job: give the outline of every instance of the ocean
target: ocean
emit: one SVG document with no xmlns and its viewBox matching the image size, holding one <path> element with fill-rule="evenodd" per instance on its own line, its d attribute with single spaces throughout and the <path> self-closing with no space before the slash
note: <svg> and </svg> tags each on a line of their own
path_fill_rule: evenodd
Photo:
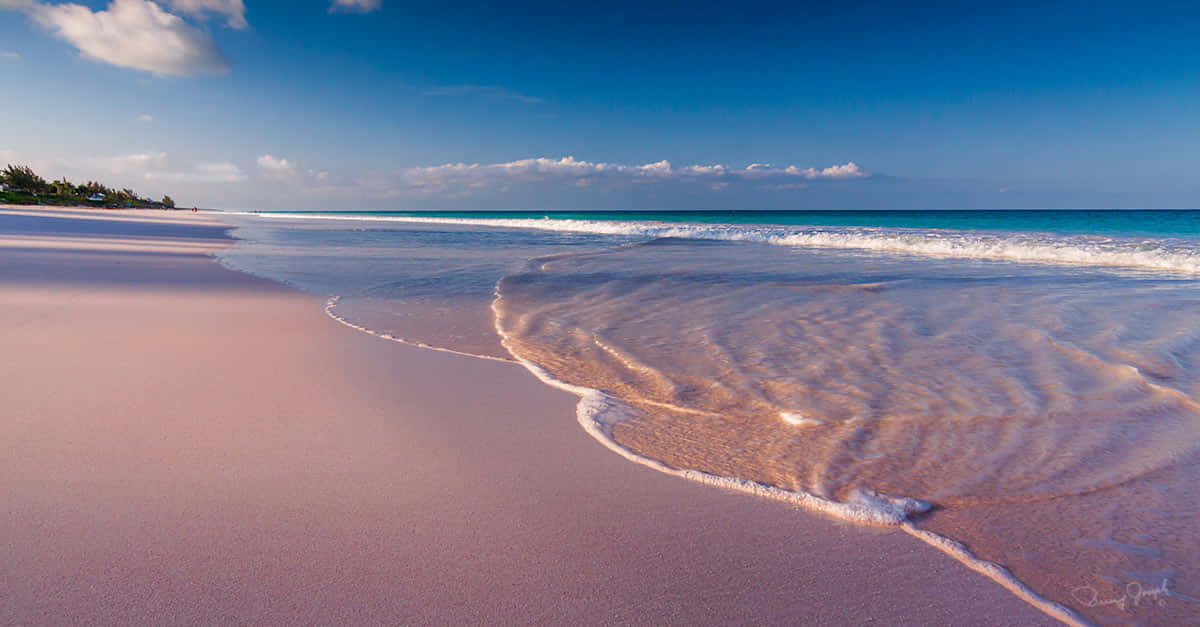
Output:
<svg viewBox="0 0 1200 627">
<path fill-rule="evenodd" d="M 522 364 L 542 380 L 580 395 L 580 425 L 613 451 L 662 471 L 784 500 L 858 523 L 900 525 L 929 535 L 1042 609 L 1099 622 L 1172 623 L 1200 621 L 1200 404 L 1200 211 L 947 211 L 531 212 L 296 212 L 231 214 L 238 243 L 221 254 L 223 264 L 330 297 L 329 315 L 366 332 L 415 345 Z"/>
</svg>

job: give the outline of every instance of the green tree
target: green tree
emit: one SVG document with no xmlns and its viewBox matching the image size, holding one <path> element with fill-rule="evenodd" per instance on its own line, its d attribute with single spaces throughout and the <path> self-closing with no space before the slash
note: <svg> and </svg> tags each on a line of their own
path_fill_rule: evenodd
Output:
<svg viewBox="0 0 1200 627">
<path fill-rule="evenodd" d="M 168 195 L 164 195 L 160 202 L 164 207 L 172 209 L 175 208 L 175 203 L 173 199 Z"/>
<path fill-rule="evenodd" d="M 39 193 L 49 190 L 49 183 L 27 166 L 16 166 L 9 164 L 6 169 L 0 172 L 0 182 L 11 190 L 32 193 Z"/>
<path fill-rule="evenodd" d="M 113 190 L 95 181 L 89 181 L 79 187 L 79 193 L 87 198 L 97 194 L 101 194 L 107 197 L 113 196 Z"/>
<path fill-rule="evenodd" d="M 75 196 L 75 186 L 71 184 L 65 177 L 55 181 L 51 185 L 51 190 L 54 194 L 65 197 L 70 197 Z"/>
</svg>

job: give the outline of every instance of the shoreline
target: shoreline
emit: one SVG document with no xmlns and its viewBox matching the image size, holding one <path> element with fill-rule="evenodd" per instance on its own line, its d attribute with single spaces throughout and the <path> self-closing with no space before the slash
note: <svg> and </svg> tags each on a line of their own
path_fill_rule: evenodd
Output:
<svg viewBox="0 0 1200 627">
<path fill-rule="evenodd" d="M 3 621 L 181 619 L 244 622 L 419 620 L 755 622 L 875 620 L 1050 624 L 1048 617 L 898 530 L 865 529 L 775 503 L 675 479 L 626 462 L 600 447 L 569 418 L 575 400 L 514 368 L 396 345 L 334 324 L 322 312 L 322 298 L 223 268 L 193 244 L 218 246 L 206 214 L 155 216 L 153 221 L 106 219 L 117 212 L 84 210 L 93 229 L 47 220 L 38 234 L 2 231 L 0 291 L 10 305 L 0 316 L 0 333 L 22 358 L 2 380 L 16 421 L 5 425 L 8 504 L 0 595 Z"/>
<path fill-rule="evenodd" d="M 331 319 L 344 326 L 369 335 L 409 347 L 467 358 L 519 365 L 548 387 L 564 391 L 578 397 L 575 413 L 580 428 L 607 449 L 626 460 L 668 476 L 683 479 L 709 487 L 791 505 L 804 510 L 852 524 L 898 528 L 966 567 L 984 576 L 1045 615 L 1067 625 L 1085 625 L 1089 623 L 1071 609 L 1041 595 L 1002 566 L 977 556 L 959 541 L 919 527 L 911 518 L 929 511 L 930 505 L 914 499 L 891 497 L 875 493 L 857 492 L 852 502 L 838 502 L 803 492 L 785 490 L 744 479 L 714 475 L 703 471 L 673 468 L 658 460 L 646 457 L 617 442 L 610 431 L 614 423 L 600 417 L 615 410 L 616 400 L 599 391 L 559 381 L 539 366 L 519 357 L 509 359 L 465 352 L 414 341 L 388 333 L 378 332 L 350 321 L 336 313 L 335 308 L 341 297 L 333 295 L 324 302 L 323 311 Z M 497 323 L 496 330 L 504 347 L 512 354 L 507 335 Z"/>
</svg>

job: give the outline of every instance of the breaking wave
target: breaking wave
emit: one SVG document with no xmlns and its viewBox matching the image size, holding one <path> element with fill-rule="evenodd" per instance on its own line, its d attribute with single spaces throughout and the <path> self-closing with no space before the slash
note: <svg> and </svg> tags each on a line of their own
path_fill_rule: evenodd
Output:
<svg viewBox="0 0 1200 627">
<path fill-rule="evenodd" d="M 1200 274 L 1200 248 L 1194 240 L 1038 233 L 868 227 L 798 227 L 773 225 L 683 224 L 632 221 L 506 218 L 458 218 L 427 216 L 341 215 L 266 213 L 257 215 L 266 218 L 416 223 L 508 228 L 621 236 L 753 242 L 794 247 L 842 249 L 989 260 L 1106 266 Z"/>
</svg>

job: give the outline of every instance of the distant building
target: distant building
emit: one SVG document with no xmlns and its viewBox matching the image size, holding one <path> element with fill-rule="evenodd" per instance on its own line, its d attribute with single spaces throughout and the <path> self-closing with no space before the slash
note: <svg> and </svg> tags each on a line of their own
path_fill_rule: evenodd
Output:
<svg viewBox="0 0 1200 627">
<path fill-rule="evenodd" d="M 101 193 L 96 193 L 89 197 L 88 196 L 88 200 L 92 202 L 101 202 L 105 201 L 105 195 Z"/>
</svg>

